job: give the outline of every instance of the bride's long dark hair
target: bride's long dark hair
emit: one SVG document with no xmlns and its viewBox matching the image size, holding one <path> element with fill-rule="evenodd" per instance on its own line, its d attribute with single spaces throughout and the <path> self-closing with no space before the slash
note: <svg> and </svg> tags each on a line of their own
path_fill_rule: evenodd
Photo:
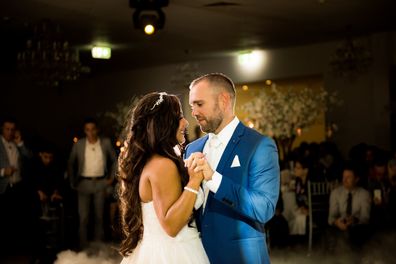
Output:
<svg viewBox="0 0 396 264">
<path fill-rule="evenodd" d="M 139 182 L 142 171 L 148 160 L 155 154 L 171 159 L 176 165 L 180 175 L 182 188 L 188 183 L 188 174 L 184 166 L 182 158 L 176 155 L 174 150 L 174 146 L 179 144 L 176 135 L 179 125 L 179 121 L 182 115 L 180 101 L 176 96 L 163 93 L 150 93 L 140 99 L 133 111 L 127 126 L 127 135 L 125 148 L 121 153 L 119 157 L 119 169 L 120 191 L 119 189 L 121 221 L 122 231 L 124 236 L 119 251 L 124 257 L 130 255 L 142 237 L 143 231 L 143 226 L 141 206 L 141 202 L 139 194 Z"/>
</svg>

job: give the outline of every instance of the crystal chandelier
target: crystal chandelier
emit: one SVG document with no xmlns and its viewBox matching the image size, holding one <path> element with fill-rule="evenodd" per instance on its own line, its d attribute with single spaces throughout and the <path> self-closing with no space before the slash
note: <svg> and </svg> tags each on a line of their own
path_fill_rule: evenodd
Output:
<svg viewBox="0 0 396 264">
<path fill-rule="evenodd" d="M 63 36 L 59 26 L 48 20 L 43 20 L 33 26 L 32 37 L 27 40 L 25 49 L 17 53 L 17 63 L 18 69 L 32 77 L 36 81 L 38 85 L 57 87 L 63 82 L 73 81 L 78 79 L 81 73 L 89 71 L 89 68 L 81 66 L 78 51 L 71 49 L 69 43 Z"/>
<path fill-rule="evenodd" d="M 366 72 L 372 63 L 372 56 L 370 51 L 360 42 L 356 40 L 352 40 L 351 38 L 347 38 L 336 50 L 330 59 L 330 66 L 334 74 L 337 76 L 345 78 L 353 78 L 360 74 Z"/>
<path fill-rule="evenodd" d="M 171 77 L 171 81 L 170 79 L 171 84 L 175 87 L 182 88 L 188 88 L 192 80 L 193 80 L 203 74 L 198 70 L 198 65 L 199 64 L 195 63 L 185 62 L 187 63 L 182 63 L 177 65 L 174 73 Z"/>
</svg>

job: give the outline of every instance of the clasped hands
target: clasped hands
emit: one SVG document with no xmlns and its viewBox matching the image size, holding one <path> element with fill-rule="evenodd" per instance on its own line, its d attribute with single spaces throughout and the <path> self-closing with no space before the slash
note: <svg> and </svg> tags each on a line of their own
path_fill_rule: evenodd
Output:
<svg viewBox="0 0 396 264">
<path fill-rule="evenodd" d="M 63 200 L 63 198 L 59 193 L 58 191 L 54 191 L 50 198 L 50 200 L 51 202 Z M 39 198 L 41 202 L 46 202 L 48 201 L 48 197 L 43 191 L 39 190 L 38 191 Z"/>
<path fill-rule="evenodd" d="M 188 169 L 189 173 L 191 179 L 192 176 L 202 177 L 201 180 L 204 179 L 207 181 L 211 180 L 214 173 L 214 172 L 210 166 L 204 154 L 200 152 L 195 152 L 190 155 L 188 159 L 184 160 L 185 166 Z"/>
<path fill-rule="evenodd" d="M 9 177 L 11 177 L 14 173 L 14 172 L 18 171 L 16 170 L 18 169 L 12 166 L 8 166 L 10 167 L 5 167 L 4 170 L 4 176 Z"/>
<path fill-rule="evenodd" d="M 345 231 L 349 228 L 349 226 L 356 224 L 359 221 L 354 217 L 349 216 L 349 217 L 344 218 L 340 218 L 336 219 L 335 224 L 340 230 Z"/>
</svg>

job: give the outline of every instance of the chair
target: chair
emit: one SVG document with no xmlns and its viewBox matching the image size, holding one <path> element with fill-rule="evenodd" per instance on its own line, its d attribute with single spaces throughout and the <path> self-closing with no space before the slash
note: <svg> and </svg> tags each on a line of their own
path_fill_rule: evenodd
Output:
<svg viewBox="0 0 396 264">
<path fill-rule="evenodd" d="M 42 215 L 40 218 L 44 235 L 44 245 L 45 249 L 49 250 L 54 249 L 52 250 L 59 249 L 64 241 L 64 207 L 62 202 L 55 204 L 51 204 L 48 202 L 42 204 Z"/>
<path fill-rule="evenodd" d="M 317 231 L 322 231 L 326 228 L 328 219 L 329 201 L 330 192 L 338 185 L 338 182 L 314 182 L 308 181 L 307 185 L 308 189 L 308 208 L 309 212 L 308 227 L 308 249 L 310 253 L 312 251 L 312 247 L 313 233 Z"/>
</svg>

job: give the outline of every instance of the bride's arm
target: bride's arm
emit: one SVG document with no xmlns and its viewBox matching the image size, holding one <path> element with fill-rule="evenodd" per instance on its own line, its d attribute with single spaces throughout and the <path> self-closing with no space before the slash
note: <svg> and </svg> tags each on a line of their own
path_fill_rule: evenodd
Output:
<svg viewBox="0 0 396 264">
<path fill-rule="evenodd" d="M 169 159 L 160 157 L 156 159 L 155 166 L 149 176 L 150 186 L 151 184 L 153 202 L 156 213 L 162 227 L 169 236 L 175 237 L 179 232 L 189 221 L 197 195 L 191 191 L 185 190 L 182 191 L 179 173 L 175 164 Z M 187 186 L 195 190 L 198 190 L 203 177 L 201 173 L 199 174 L 192 175 L 190 170 L 190 179 Z"/>
</svg>

